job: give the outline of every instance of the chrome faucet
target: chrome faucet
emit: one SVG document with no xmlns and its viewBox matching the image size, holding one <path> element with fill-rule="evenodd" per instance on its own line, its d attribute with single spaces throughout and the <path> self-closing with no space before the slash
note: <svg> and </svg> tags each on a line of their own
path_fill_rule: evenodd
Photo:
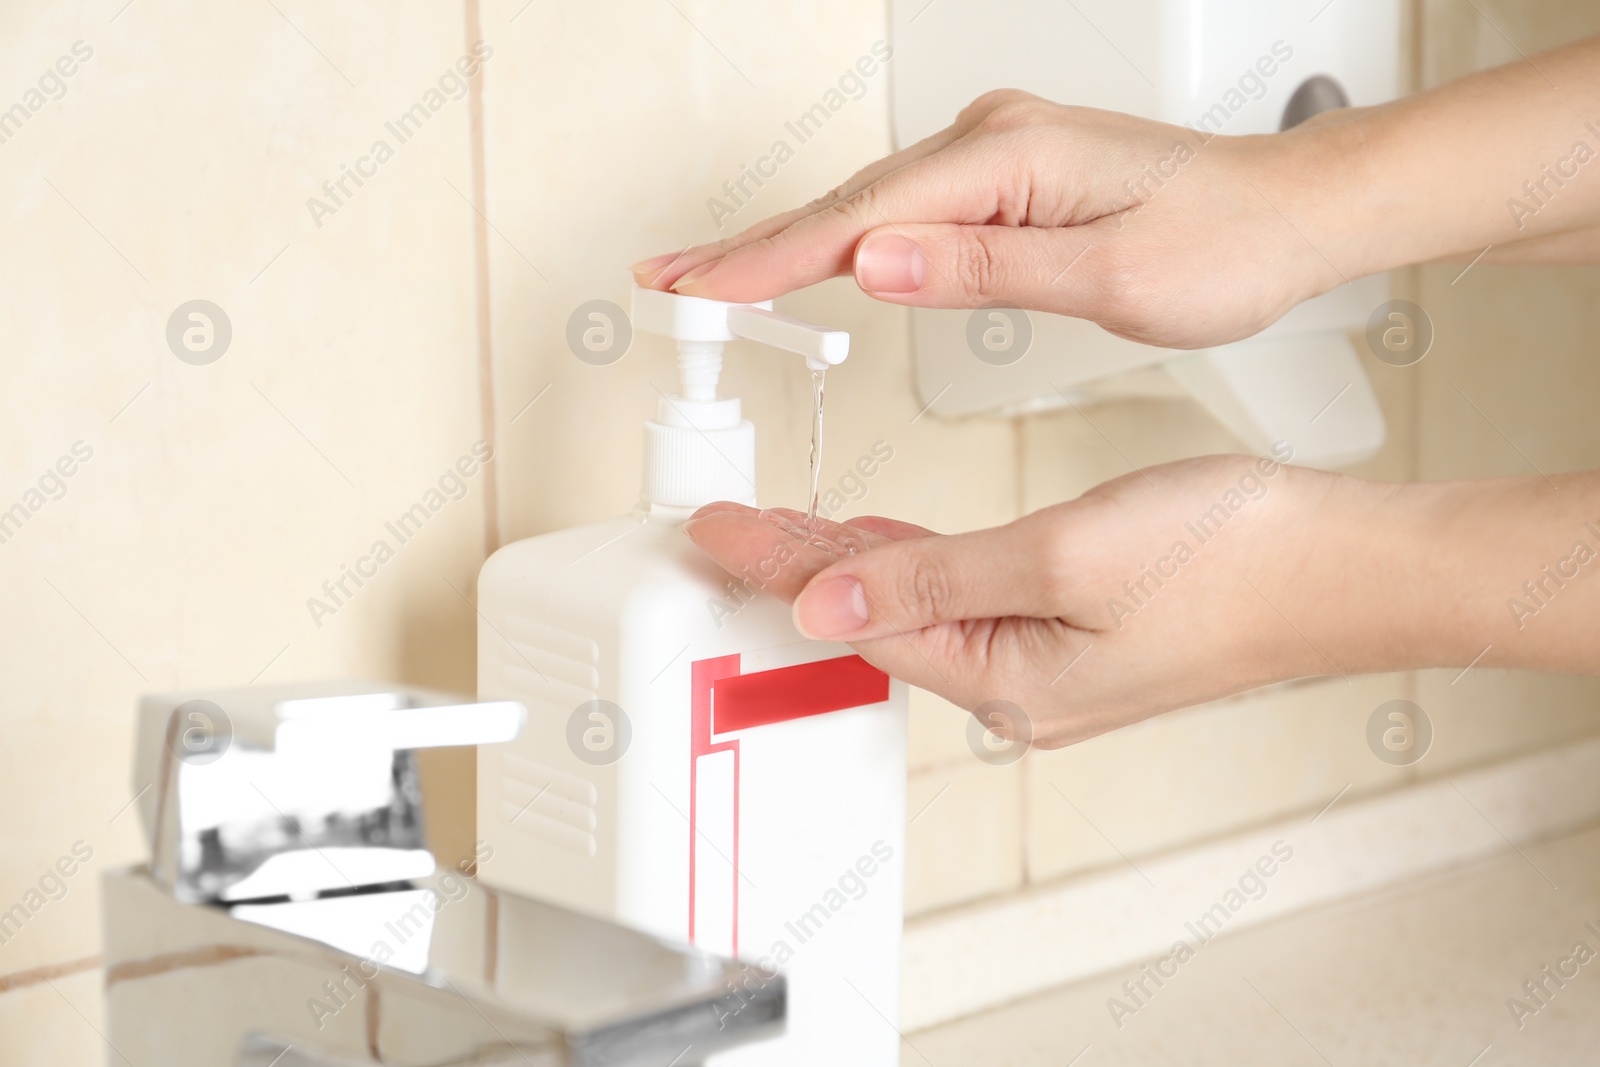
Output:
<svg viewBox="0 0 1600 1067">
<path fill-rule="evenodd" d="M 787 1001 L 783 978 L 754 974 L 738 963 L 545 903 L 480 885 L 470 873 L 494 860 L 487 845 L 454 866 L 439 864 L 425 846 L 416 749 L 507 740 L 519 733 L 526 712 L 515 702 L 476 703 L 429 691 L 354 682 L 144 697 L 140 707 L 134 788 L 152 854 L 150 865 L 109 872 L 103 882 L 109 1062 L 144 1067 L 301 1067 L 362 1064 L 689 1067 L 726 1048 L 781 1034 Z"/>
</svg>

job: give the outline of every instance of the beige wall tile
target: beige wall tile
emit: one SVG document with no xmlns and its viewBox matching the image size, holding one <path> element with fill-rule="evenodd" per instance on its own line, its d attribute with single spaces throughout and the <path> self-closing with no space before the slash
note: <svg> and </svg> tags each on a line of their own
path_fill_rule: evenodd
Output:
<svg viewBox="0 0 1600 1067">
<path fill-rule="evenodd" d="M 1032 750 L 1024 760 L 1028 817 L 1026 844 L 1029 882 L 1041 882 L 1087 870 L 1116 865 L 1189 843 L 1223 835 L 1297 811 L 1315 812 L 1348 786 L 1346 798 L 1401 783 L 1409 774 L 1378 760 L 1367 747 L 1364 729 L 1373 710 L 1386 700 L 1408 697 L 1406 675 L 1384 675 L 1281 686 L 1153 719 L 1063 750 Z"/>
<path fill-rule="evenodd" d="M 931 692 L 913 687 L 910 691 L 908 731 L 908 768 L 913 772 L 965 762 L 973 757 L 968 738 L 969 723 L 974 720 L 971 714 Z"/>
<path fill-rule="evenodd" d="M 1593 336 L 1600 325 L 1600 268 L 1493 267 L 1479 264 L 1454 283 L 1462 265 L 1423 268 L 1418 300 L 1435 323 L 1434 350 L 1416 367 L 1420 380 L 1420 476 L 1431 479 L 1474 477 L 1532 477 L 1600 466 L 1600 438 L 1593 433 L 1593 398 L 1600 389 L 1600 365 L 1594 358 Z"/>
<path fill-rule="evenodd" d="M 82 1067 L 119 1062 L 100 1035 L 104 1032 L 102 987 L 103 972 L 97 967 L 48 976 L 0 994 L 0 1061 L 11 1067 Z"/>
<path fill-rule="evenodd" d="M 1479 9 L 1445 0 L 1418 0 L 1423 24 L 1421 48 L 1424 83 L 1431 86 L 1480 69 L 1519 60 L 1523 54 L 1532 54 L 1600 32 L 1600 10 L 1582 0 L 1475 0 Z"/>
<path fill-rule="evenodd" d="M 1435 740 L 1427 759 L 1417 767 L 1422 777 L 1432 777 L 1600 733 L 1600 718 L 1595 715 L 1600 693 L 1593 678 L 1480 669 L 1474 668 L 1464 676 L 1457 670 L 1419 672 L 1416 700 L 1432 720 Z"/>
<path fill-rule="evenodd" d="M 906 911 L 909 916 L 1013 890 L 1022 884 L 1022 777 L 1020 764 L 989 766 L 969 754 L 965 762 L 913 773 L 909 778 L 907 805 L 908 823 L 906 850 Z"/>
</svg>

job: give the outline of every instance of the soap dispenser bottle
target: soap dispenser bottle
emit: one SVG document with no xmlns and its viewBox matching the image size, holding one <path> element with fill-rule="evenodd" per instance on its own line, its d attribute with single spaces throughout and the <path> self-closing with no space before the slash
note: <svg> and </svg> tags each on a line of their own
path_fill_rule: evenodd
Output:
<svg viewBox="0 0 1600 1067">
<path fill-rule="evenodd" d="M 765 593 L 751 597 L 677 529 L 700 506 L 720 499 L 754 504 L 754 428 L 741 414 L 740 401 L 716 393 L 723 346 L 741 336 L 803 356 L 814 371 L 844 361 L 849 335 L 774 314 L 769 303 L 740 305 L 636 288 L 633 297 L 633 328 L 676 339 L 682 392 L 660 399 L 655 420 L 646 423 L 641 501 L 631 515 L 508 544 L 486 562 L 479 577 L 479 698 L 518 700 L 528 708 L 528 724 L 520 739 L 479 752 L 478 827 L 495 858 L 479 868 L 483 880 L 746 961 L 743 977 L 716 1010 L 732 1016 L 780 970 L 788 980 L 788 1026 L 784 1037 L 711 1058 L 714 1064 L 893 1066 L 896 1062 L 903 876 L 906 689 L 842 645 L 805 640 L 794 627 L 788 606 Z"/>
</svg>

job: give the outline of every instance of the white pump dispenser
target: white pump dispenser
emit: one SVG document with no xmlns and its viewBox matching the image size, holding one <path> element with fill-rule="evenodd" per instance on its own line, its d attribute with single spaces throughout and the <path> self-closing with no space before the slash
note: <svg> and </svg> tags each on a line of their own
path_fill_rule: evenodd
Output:
<svg viewBox="0 0 1600 1067">
<path fill-rule="evenodd" d="M 754 426 L 741 418 L 740 400 L 716 395 L 724 344 L 741 337 L 801 355 L 814 372 L 844 362 L 849 350 L 849 334 L 774 313 L 769 302 L 741 305 L 634 287 L 632 301 L 633 328 L 677 340 L 681 392 L 677 397 L 661 396 L 655 421 L 646 423 L 642 500 L 646 508 L 693 509 L 718 499 L 753 504 L 755 493 L 754 468 Z"/>
<path fill-rule="evenodd" d="M 712 1067 L 894 1067 L 896 1058 L 903 876 L 906 689 L 840 644 L 808 641 L 794 629 L 788 605 L 761 590 L 801 549 L 795 541 L 735 578 L 713 563 L 677 527 L 695 508 L 722 498 L 754 504 L 754 429 L 735 400 L 716 392 L 724 344 L 741 337 L 800 355 L 815 372 L 847 358 L 848 334 L 780 316 L 763 305 L 738 305 L 638 289 L 633 296 L 633 329 L 676 339 L 682 389 L 659 400 L 656 420 L 647 423 L 641 502 L 633 514 L 508 544 L 486 562 L 479 577 L 479 692 L 483 699 L 517 699 L 529 710 L 522 737 L 478 752 L 478 832 L 494 854 L 478 866 L 483 882 L 550 900 L 750 963 L 717 1010 L 733 1017 L 780 971 L 787 977 L 786 1036 L 706 1059 Z M 686 1048 L 681 1063 L 702 1063 L 700 1052 Z"/>
</svg>

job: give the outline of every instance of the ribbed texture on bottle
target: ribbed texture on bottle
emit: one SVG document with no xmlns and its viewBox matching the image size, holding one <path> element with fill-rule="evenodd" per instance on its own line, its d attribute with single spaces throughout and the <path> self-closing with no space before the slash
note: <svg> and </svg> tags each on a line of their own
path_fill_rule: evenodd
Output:
<svg viewBox="0 0 1600 1067">
<path fill-rule="evenodd" d="M 743 421 L 731 428 L 699 431 L 689 428 L 671 427 L 655 422 L 646 422 L 642 492 L 644 502 L 691 508 L 720 500 L 752 503 L 755 497 L 755 435 L 753 423 Z"/>
</svg>

